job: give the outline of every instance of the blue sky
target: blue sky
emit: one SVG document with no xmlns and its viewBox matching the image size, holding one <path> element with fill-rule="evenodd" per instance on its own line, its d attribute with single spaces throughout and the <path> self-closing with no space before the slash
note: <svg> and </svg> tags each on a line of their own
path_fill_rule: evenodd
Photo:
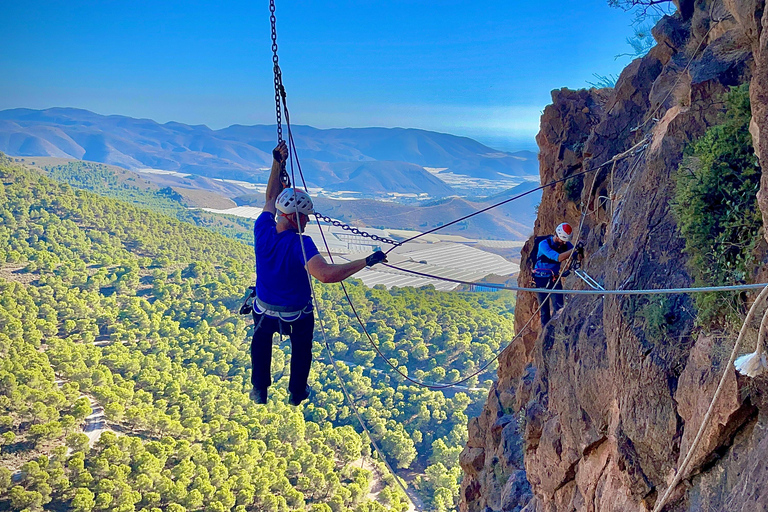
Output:
<svg viewBox="0 0 768 512">
<path fill-rule="evenodd" d="M 594 74 L 618 74 L 630 59 L 613 57 L 629 49 L 624 40 L 631 34 L 631 14 L 608 7 L 606 0 L 559 1 L 475 1 L 277 0 L 279 57 L 293 122 L 321 127 L 402 126 L 420 128 L 470 136 L 504 149 L 532 149 L 541 110 L 549 103 L 551 89 L 585 87 Z M 274 119 L 268 1 L 122 1 L 100 0 L 37 1 L 5 2 L 0 29 L 0 72 L 0 108 L 66 106 L 84 108 L 103 114 L 115 114 L 220 127 L 236 124 L 272 124 Z"/>
</svg>

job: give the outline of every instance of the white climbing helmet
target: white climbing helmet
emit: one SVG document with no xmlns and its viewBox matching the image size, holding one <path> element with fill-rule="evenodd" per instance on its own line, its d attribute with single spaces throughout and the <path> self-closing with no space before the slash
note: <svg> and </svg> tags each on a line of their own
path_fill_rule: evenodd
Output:
<svg viewBox="0 0 768 512">
<path fill-rule="evenodd" d="M 555 233 L 558 238 L 564 242 L 569 242 L 571 238 L 572 234 L 572 227 L 567 223 L 562 223 L 556 227 Z"/>
<path fill-rule="evenodd" d="M 278 196 L 276 200 L 276 209 L 282 213 L 287 214 L 295 213 L 298 209 L 299 213 L 306 215 L 314 214 L 313 203 L 309 195 L 304 191 L 293 188 L 285 188 Z"/>
</svg>

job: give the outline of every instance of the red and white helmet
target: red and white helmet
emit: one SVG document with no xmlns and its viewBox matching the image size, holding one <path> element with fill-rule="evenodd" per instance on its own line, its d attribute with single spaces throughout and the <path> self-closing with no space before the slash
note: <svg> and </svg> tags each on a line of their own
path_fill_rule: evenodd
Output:
<svg viewBox="0 0 768 512">
<path fill-rule="evenodd" d="M 289 214 L 297 212 L 306 215 L 314 214 L 313 203 L 309 195 L 305 192 L 301 190 L 293 188 L 285 188 L 278 196 L 276 200 L 276 209 L 284 214 Z"/>
<path fill-rule="evenodd" d="M 555 233 L 558 238 L 564 242 L 570 242 L 572 235 L 572 227 L 567 223 L 562 223 L 556 227 Z"/>
</svg>

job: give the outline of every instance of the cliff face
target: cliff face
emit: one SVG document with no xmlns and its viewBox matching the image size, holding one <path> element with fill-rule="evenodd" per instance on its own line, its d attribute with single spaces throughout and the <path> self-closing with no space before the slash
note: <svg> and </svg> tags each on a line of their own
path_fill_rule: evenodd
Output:
<svg viewBox="0 0 768 512">
<path fill-rule="evenodd" d="M 469 440 L 459 460 L 466 474 L 462 484 L 461 511 L 647 511 L 666 490 L 700 425 L 723 370 L 735 336 L 722 339 L 693 334 L 693 309 L 688 295 L 670 296 L 666 301 L 668 327 L 663 334 L 650 329 L 642 313 L 652 299 L 648 297 L 571 296 L 560 314 L 540 333 L 535 295 L 520 293 L 516 309 L 517 331 L 532 326 L 501 355 L 498 376 L 482 415 L 469 421 Z M 541 182 L 545 183 L 593 168 L 639 144 L 639 148 L 611 166 L 544 190 L 534 234 L 549 234 L 564 219 L 577 228 L 586 248 L 585 270 L 608 288 L 690 287 L 683 248 L 669 204 L 675 188 L 671 177 L 682 159 L 683 148 L 718 120 L 724 107 L 717 98 L 730 87 L 749 81 L 753 116 L 751 131 L 762 168 L 768 170 L 768 16 L 763 0 L 706 0 L 678 3 L 678 14 L 662 19 L 652 32 L 659 45 L 624 69 L 614 89 L 552 92 L 553 104 L 544 109 L 539 136 Z M 766 401 L 760 379 L 743 379 L 729 369 L 728 382 L 694 461 L 666 510 L 765 510 L 768 505 L 768 478 Z M 768 173 L 764 173 L 759 199 L 764 220 L 768 220 Z M 530 285 L 530 269 L 521 269 L 520 286 Z M 568 277 L 566 287 L 585 287 L 576 277 Z M 533 246 L 530 240 L 523 251 L 523 261 Z"/>
</svg>

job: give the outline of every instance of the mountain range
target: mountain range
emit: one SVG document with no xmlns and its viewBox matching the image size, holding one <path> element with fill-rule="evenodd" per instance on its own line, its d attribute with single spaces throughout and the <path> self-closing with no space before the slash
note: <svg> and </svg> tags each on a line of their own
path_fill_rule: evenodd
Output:
<svg viewBox="0 0 768 512">
<path fill-rule="evenodd" d="M 538 183 L 527 181 L 517 186 L 488 198 L 463 198 L 455 196 L 441 199 L 417 206 L 365 199 L 349 201 L 320 198 L 314 200 L 316 209 L 325 215 L 357 226 L 424 231 L 444 224 L 538 187 Z M 441 233 L 483 239 L 525 240 L 530 234 L 536 218 L 536 206 L 541 202 L 542 192 L 538 190 L 530 194 L 500 207 L 495 208 L 449 227 Z M 263 206 L 263 194 L 251 194 L 233 198 L 238 205 Z"/>
<path fill-rule="evenodd" d="M 80 159 L 110 164 L 133 170 L 151 168 L 211 177 L 262 183 L 266 181 L 276 138 L 275 125 L 233 126 L 217 130 L 201 125 L 190 125 L 174 122 L 161 124 L 151 120 L 115 115 L 104 116 L 86 110 L 70 108 L 51 108 L 46 110 L 14 109 L 0 111 L 0 151 L 18 157 L 43 156 Z M 330 190 L 349 190 L 372 195 L 388 192 L 409 193 L 426 193 L 434 197 L 445 197 L 456 192 L 439 178 L 437 170 L 487 180 L 502 180 L 511 177 L 538 177 L 538 164 L 535 153 L 524 151 L 513 153 L 497 151 L 469 138 L 415 129 L 391 128 L 359 128 L 319 129 L 308 126 L 292 126 L 293 135 L 308 184 Z"/>
</svg>

